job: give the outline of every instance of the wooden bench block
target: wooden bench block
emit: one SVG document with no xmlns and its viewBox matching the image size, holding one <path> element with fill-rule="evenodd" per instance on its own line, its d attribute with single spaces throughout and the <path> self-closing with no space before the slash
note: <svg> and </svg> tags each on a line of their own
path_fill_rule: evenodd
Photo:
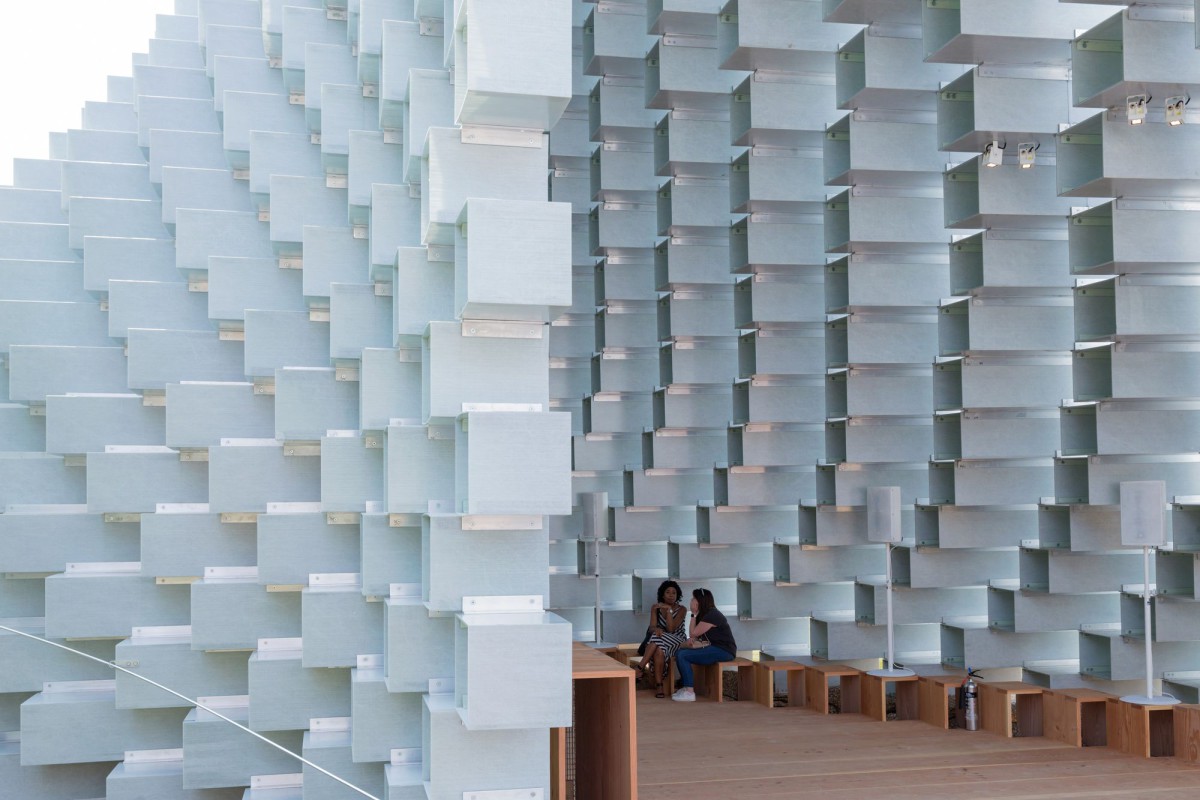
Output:
<svg viewBox="0 0 1200 800">
<path fill-rule="evenodd" d="M 978 701 L 981 728 L 1007 738 L 1012 738 L 1013 706 L 1013 697 L 1016 696 L 1016 717 L 1020 737 L 1042 736 L 1042 687 L 1016 682 L 982 683 L 978 685 Z"/>
<path fill-rule="evenodd" d="M 1173 707 L 1174 737 L 1174 752 L 1176 757 L 1191 765 L 1200 765 L 1200 705 L 1190 704 L 1181 704 Z"/>
<path fill-rule="evenodd" d="M 1091 689 L 1079 688 L 1075 689 L 1049 690 L 1043 692 L 1043 733 L 1048 738 L 1078 747 L 1103 746 L 1107 743 L 1107 726 L 1106 715 L 1107 703 L 1111 695 Z"/>
<path fill-rule="evenodd" d="M 620 646 L 615 646 L 593 648 L 596 652 L 609 657 L 621 663 L 626 663 L 628 659 L 627 655 L 623 655 Z"/>
<path fill-rule="evenodd" d="M 1143 706 L 1125 702 L 1112 696 L 1107 702 L 1106 717 L 1108 746 L 1123 753 L 1148 758 L 1174 755 L 1174 706 Z"/>
<path fill-rule="evenodd" d="M 736 667 L 738 674 L 738 700 L 753 700 L 755 690 L 753 676 L 754 662 L 744 658 L 738 657 L 730 661 L 706 665 L 693 665 L 695 683 L 694 687 L 697 699 L 703 698 L 723 703 L 722 673 L 724 667 Z"/>
<path fill-rule="evenodd" d="M 942 729 L 949 729 L 950 689 L 957 689 L 965 678 L 961 676 L 937 675 L 935 676 L 921 676 L 918 682 L 920 719 L 926 723 Z"/>
<path fill-rule="evenodd" d="M 804 676 L 805 665 L 790 661 L 760 661 L 755 666 L 753 673 L 755 701 L 768 708 L 774 708 L 775 673 L 782 672 L 786 673 L 788 708 L 804 708 L 806 703 Z"/>
<path fill-rule="evenodd" d="M 890 677 L 873 675 L 864 672 L 860 679 L 860 699 L 861 713 L 870 718 L 880 721 L 887 721 L 886 698 L 888 683 L 894 684 L 896 696 L 896 711 L 898 720 L 910 720 L 919 718 L 918 705 L 918 679 L 916 675 Z"/>
<path fill-rule="evenodd" d="M 822 714 L 829 714 L 829 693 L 832 678 L 838 678 L 841 689 L 840 713 L 857 713 L 860 708 L 860 677 L 862 673 L 858 670 L 841 664 L 815 664 L 807 666 L 804 672 L 805 690 L 808 707 Z"/>
</svg>

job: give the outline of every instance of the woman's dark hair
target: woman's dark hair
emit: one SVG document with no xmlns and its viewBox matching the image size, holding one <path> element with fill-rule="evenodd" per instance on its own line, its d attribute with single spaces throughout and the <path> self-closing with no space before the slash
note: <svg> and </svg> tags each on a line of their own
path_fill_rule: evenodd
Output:
<svg viewBox="0 0 1200 800">
<path fill-rule="evenodd" d="M 659 585 L 657 593 L 657 603 L 665 603 L 665 593 L 668 588 L 675 588 L 677 602 L 682 601 L 682 589 L 674 580 L 666 580 Z"/>
<path fill-rule="evenodd" d="M 713 594 L 709 589 L 699 588 L 692 591 L 692 595 L 698 601 L 699 609 L 696 619 L 702 619 L 709 611 L 716 610 L 715 602 Z"/>
</svg>

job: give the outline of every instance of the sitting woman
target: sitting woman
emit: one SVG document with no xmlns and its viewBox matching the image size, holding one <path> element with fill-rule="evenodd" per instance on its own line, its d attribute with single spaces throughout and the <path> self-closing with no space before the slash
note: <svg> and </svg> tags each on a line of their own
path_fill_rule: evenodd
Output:
<svg viewBox="0 0 1200 800">
<path fill-rule="evenodd" d="M 665 697 L 664 686 L 666 679 L 666 668 L 669 660 L 687 637 L 683 630 L 687 611 L 680 602 L 682 591 L 677 583 L 667 579 L 658 588 L 657 601 L 651 608 L 652 624 L 641 664 L 642 674 L 652 687 L 657 689 L 656 697 Z"/>
<path fill-rule="evenodd" d="M 723 614 L 716 609 L 712 592 L 706 589 L 695 589 L 691 602 L 692 619 L 688 638 L 675 655 L 682 686 L 671 698 L 676 701 L 690 702 L 695 700 L 693 665 L 704 665 L 732 661 L 736 655 L 736 644 L 727 620 Z M 714 691 L 722 691 L 718 684 Z"/>
</svg>

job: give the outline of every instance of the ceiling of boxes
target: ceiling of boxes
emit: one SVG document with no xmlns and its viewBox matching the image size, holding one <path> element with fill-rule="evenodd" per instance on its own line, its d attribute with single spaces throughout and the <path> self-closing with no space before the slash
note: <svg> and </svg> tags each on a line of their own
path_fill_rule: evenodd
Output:
<svg viewBox="0 0 1200 800">
<path fill-rule="evenodd" d="M 79 128 L 51 134 L 49 159 L 15 161 L 13 186 L 0 189 L 0 781 L 27 798 L 461 798 L 463 791 L 549 790 L 548 728 L 570 724 L 570 641 L 639 641 L 661 580 L 712 588 L 742 647 L 780 656 L 851 660 L 883 656 L 886 561 L 895 575 L 896 657 L 908 665 L 1018 667 L 1035 683 L 1117 688 L 1142 676 L 1142 554 L 1121 547 L 1120 483 L 1164 481 L 1168 544 L 1153 557 L 1155 673 L 1181 698 L 1200 700 L 1200 639 L 1200 239 L 1200 119 L 1187 107 L 1200 75 L 1192 0 L 1086 3 L 1018 0 L 178 0 L 126 77 L 109 78 L 107 98 L 85 104 Z M 890 551 L 867 540 L 867 489 L 899 486 L 903 541 Z M 151 678 L 219 713 L 199 709 L 138 677 Z"/>
</svg>

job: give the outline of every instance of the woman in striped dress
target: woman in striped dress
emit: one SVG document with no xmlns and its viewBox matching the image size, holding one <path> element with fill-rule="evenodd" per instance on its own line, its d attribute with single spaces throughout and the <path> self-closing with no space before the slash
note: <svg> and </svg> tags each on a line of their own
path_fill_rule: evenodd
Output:
<svg viewBox="0 0 1200 800">
<path fill-rule="evenodd" d="M 664 684 L 667 677 L 667 665 L 687 636 L 685 625 L 687 609 L 680 603 L 682 592 L 677 582 L 666 580 L 658 588 L 657 601 L 651 609 L 653 624 L 641 664 L 642 674 L 656 691 L 656 697 L 665 698 Z"/>
</svg>

